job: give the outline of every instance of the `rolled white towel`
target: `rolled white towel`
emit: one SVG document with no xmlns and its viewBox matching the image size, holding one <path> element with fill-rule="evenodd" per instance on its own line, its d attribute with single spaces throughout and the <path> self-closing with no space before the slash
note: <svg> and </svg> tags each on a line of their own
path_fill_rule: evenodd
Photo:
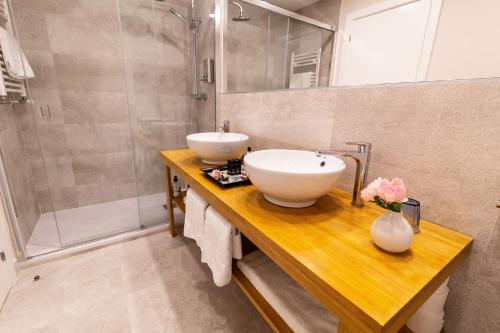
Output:
<svg viewBox="0 0 500 333">
<path fill-rule="evenodd" d="M 415 333 L 439 333 L 443 327 L 444 321 L 444 305 L 446 301 L 449 290 L 447 286 L 449 279 L 447 279 L 434 293 L 419 309 L 407 322 L 407 326 Z"/>
<path fill-rule="evenodd" d="M 259 250 L 246 255 L 242 260 L 238 261 L 237 265 L 240 270 L 293 331 L 299 333 L 324 333 L 337 332 L 337 328 L 339 323 L 338 319 L 332 314 L 318 301 L 293 280 L 291 277 Z"/>
<path fill-rule="evenodd" d="M 424 313 L 420 312 L 416 312 L 407 322 L 407 326 L 415 333 L 439 333 L 444 325 L 443 315 L 428 315 Z"/>
</svg>

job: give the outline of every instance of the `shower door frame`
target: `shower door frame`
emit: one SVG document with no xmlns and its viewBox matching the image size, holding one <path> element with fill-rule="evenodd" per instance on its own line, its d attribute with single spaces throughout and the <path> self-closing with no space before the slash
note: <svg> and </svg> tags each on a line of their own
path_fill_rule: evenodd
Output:
<svg viewBox="0 0 500 333">
<path fill-rule="evenodd" d="M 228 93 L 227 86 L 227 64 L 224 60 L 224 51 L 226 47 L 225 38 L 228 31 L 228 0 L 215 0 L 215 46 L 216 78 L 220 78 L 216 82 L 216 93 Z M 238 1 L 262 8 L 271 12 L 282 15 L 295 20 L 335 33 L 337 31 L 337 27 L 333 25 L 296 13 L 261 0 L 240 0 Z"/>
<path fill-rule="evenodd" d="M 0 205 L 4 206 L 6 220 L 9 230 L 17 261 L 20 262 L 26 260 L 26 249 L 22 233 L 19 227 L 19 223 L 17 217 L 17 211 L 8 180 L 3 160 L 3 156 L 0 149 Z"/>
</svg>

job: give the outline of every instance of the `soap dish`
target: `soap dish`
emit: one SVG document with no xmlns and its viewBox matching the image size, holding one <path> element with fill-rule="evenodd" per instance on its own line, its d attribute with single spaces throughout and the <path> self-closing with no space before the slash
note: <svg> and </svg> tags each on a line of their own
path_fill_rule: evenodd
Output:
<svg viewBox="0 0 500 333">
<path fill-rule="evenodd" d="M 201 170 L 207 178 L 218 185 L 223 188 L 228 188 L 243 185 L 248 185 L 252 183 L 247 177 L 243 177 L 240 173 L 232 175 L 228 174 L 227 166 L 221 166 L 219 167 L 200 168 Z M 224 179 L 217 179 L 211 176 L 212 171 L 216 170 L 218 169 L 228 177 Z"/>
</svg>

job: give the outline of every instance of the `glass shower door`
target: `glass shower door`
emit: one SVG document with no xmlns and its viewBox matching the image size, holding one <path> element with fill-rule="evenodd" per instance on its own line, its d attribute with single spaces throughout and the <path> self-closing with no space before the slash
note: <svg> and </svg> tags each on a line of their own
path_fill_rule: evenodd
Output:
<svg viewBox="0 0 500 333">
<path fill-rule="evenodd" d="M 131 131 L 134 144 L 134 159 L 136 174 L 137 193 L 141 223 L 143 228 L 169 223 L 166 211 L 166 185 L 159 151 L 186 147 L 185 135 L 196 131 L 196 101 L 191 96 L 192 90 L 191 69 L 192 31 L 169 11 L 172 6 L 187 15 L 190 9 L 188 1 L 152 1 L 150 6 L 143 3 L 120 0 L 120 16 L 122 24 L 122 35 L 131 122 Z M 177 220 L 182 220 L 182 215 L 177 210 Z"/>
<path fill-rule="evenodd" d="M 37 76 L 29 82 L 29 96 L 35 102 L 22 116 L 22 131 L 28 148 L 27 166 L 33 174 L 34 200 L 38 211 L 34 221 L 41 231 L 26 236 L 31 239 L 57 240 L 57 246 L 43 248 L 38 254 L 120 233 L 167 223 L 165 184 L 159 151 L 186 147 L 185 137 L 199 128 L 214 130 L 215 124 L 215 85 L 202 84 L 201 88 L 208 96 L 208 101 L 197 101 L 192 98 L 192 30 L 169 12 L 171 5 L 189 15 L 191 1 L 181 2 L 177 0 L 152 1 L 107 0 L 76 2 L 67 0 L 56 7 L 49 5 L 32 6 L 29 1 L 12 3 L 20 42 Z M 205 36 L 200 43 L 203 57 L 214 57 L 213 1 L 200 4 L 202 19 L 199 29 Z M 51 17 L 36 27 L 39 34 L 48 37 L 42 40 L 32 40 L 32 22 L 26 18 Z M 199 109 L 204 113 L 198 117 Z"/>
<path fill-rule="evenodd" d="M 267 55 L 266 78 L 266 90 L 284 89 L 286 87 L 287 77 L 287 66 L 289 66 L 289 62 L 287 62 L 290 24 L 290 20 L 285 16 L 270 12 L 268 18 L 268 42 Z"/>
<path fill-rule="evenodd" d="M 21 45 L 34 70 L 36 77 L 28 81 L 30 97 L 35 101 L 24 120 L 23 129 L 29 150 L 35 147 L 31 143 L 40 141 L 38 155 L 30 157 L 37 199 L 40 211 L 37 224 L 30 238 L 46 240 L 59 237 L 63 247 L 123 232 L 140 228 L 133 144 L 129 117 L 126 73 L 121 42 L 121 24 L 116 0 L 102 0 L 97 6 L 95 1 L 63 1 L 57 6 L 42 3 L 36 6 L 28 1 L 13 1 L 13 11 Z M 46 38 L 33 40 L 32 35 L 33 17 L 48 18 L 43 20 L 43 24 L 36 24 L 37 34 Z M 37 184 L 41 174 L 47 177 L 47 184 Z M 29 122 L 30 116 L 33 121 L 32 127 Z"/>
</svg>

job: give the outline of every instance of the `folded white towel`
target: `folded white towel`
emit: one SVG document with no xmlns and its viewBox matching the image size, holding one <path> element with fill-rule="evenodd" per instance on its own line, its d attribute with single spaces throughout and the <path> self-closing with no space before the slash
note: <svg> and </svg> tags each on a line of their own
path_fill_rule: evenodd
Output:
<svg viewBox="0 0 500 333">
<path fill-rule="evenodd" d="M 309 332 L 313 333 L 328 332 L 336 332 L 339 322 L 337 318 L 332 314 L 312 296 L 308 293 L 287 274 L 279 267 L 260 251 L 254 251 L 238 261 L 237 266 L 241 271 L 294 332 L 301 333 Z"/>
<path fill-rule="evenodd" d="M 211 270 L 215 284 L 220 287 L 227 285 L 231 281 L 232 273 L 232 258 L 236 257 L 237 259 L 241 258 L 242 251 L 241 246 L 241 234 L 223 217 L 210 206 L 206 212 L 206 217 L 202 245 L 202 257 L 201 261 L 207 263 Z"/>
<path fill-rule="evenodd" d="M 197 244 L 201 247 L 201 243 L 202 239 L 205 221 L 205 215 L 208 204 L 205 200 L 198 195 L 194 190 L 190 188 L 187 192 L 186 197 L 186 210 L 184 226 L 184 236 L 195 240 Z"/>
<path fill-rule="evenodd" d="M 447 286 L 449 279 L 447 279 L 434 293 L 419 309 L 407 322 L 407 326 L 415 333 L 439 333 L 442 329 L 444 322 L 444 305 L 446 301 L 449 290 Z"/>
<path fill-rule="evenodd" d="M 2 27 L 0 27 L 0 44 L 4 58 L 4 60 L 8 74 L 12 77 L 17 79 L 34 78 L 34 73 L 24 53 L 13 36 L 6 30 Z"/>
</svg>

